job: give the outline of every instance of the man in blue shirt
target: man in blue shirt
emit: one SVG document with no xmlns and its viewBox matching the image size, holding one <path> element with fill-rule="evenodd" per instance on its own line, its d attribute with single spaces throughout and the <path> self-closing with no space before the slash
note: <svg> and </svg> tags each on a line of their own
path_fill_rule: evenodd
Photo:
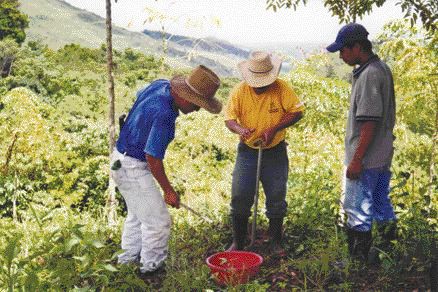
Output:
<svg viewBox="0 0 438 292">
<path fill-rule="evenodd" d="M 111 174 L 120 192 L 125 199 L 128 211 L 123 229 L 122 240 L 123 253 L 119 255 L 118 262 L 123 264 L 140 260 L 142 273 L 148 273 L 153 272 L 160 268 L 167 256 L 167 247 L 170 230 L 170 216 L 165 204 L 179 209 L 180 197 L 172 186 L 164 170 L 163 161 L 166 149 L 175 136 L 175 123 L 180 111 L 185 114 L 197 111 L 201 107 L 212 113 L 217 113 L 221 111 L 222 105 L 214 96 L 220 84 L 218 76 L 212 71 L 206 67 L 201 65 L 194 69 L 187 77 L 177 75 L 170 80 L 157 80 L 137 93 L 137 98 L 121 130 L 116 149 L 112 155 L 112 166 Z M 164 200 L 154 180 L 157 181 L 164 193 Z"/>
</svg>

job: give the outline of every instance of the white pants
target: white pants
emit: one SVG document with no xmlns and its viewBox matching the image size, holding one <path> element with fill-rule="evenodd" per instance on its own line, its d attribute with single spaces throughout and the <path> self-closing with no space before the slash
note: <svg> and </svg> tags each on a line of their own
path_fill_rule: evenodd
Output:
<svg viewBox="0 0 438 292">
<path fill-rule="evenodd" d="M 141 272 L 145 272 L 154 271 L 162 265 L 167 256 L 168 241 L 170 233 L 170 216 L 163 198 L 146 163 L 137 159 L 124 155 L 115 150 L 112 155 L 111 160 L 111 165 L 118 159 L 121 163 L 121 168 L 117 170 L 111 170 L 111 174 L 120 192 L 124 198 L 128 209 L 126 218 L 123 229 L 121 246 L 124 251 L 118 258 L 118 263 L 126 263 L 136 261 L 140 258 L 141 268 Z"/>
</svg>

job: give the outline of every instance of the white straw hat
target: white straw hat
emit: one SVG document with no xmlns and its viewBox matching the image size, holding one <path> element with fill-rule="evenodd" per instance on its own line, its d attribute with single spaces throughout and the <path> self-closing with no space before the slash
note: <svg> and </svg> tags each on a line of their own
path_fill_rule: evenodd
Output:
<svg viewBox="0 0 438 292">
<path fill-rule="evenodd" d="M 282 62 L 280 58 L 263 51 L 256 51 L 252 52 L 249 59 L 241 62 L 238 64 L 238 68 L 244 80 L 252 87 L 263 87 L 272 84 L 278 77 Z"/>
</svg>

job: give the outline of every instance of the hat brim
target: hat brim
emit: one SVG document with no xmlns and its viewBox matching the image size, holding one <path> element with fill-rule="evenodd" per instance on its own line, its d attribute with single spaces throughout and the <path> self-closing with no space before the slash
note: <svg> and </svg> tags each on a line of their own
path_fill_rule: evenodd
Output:
<svg viewBox="0 0 438 292">
<path fill-rule="evenodd" d="M 211 113 L 216 114 L 221 112 L 222 108 L 222 103 L 216 98 L 214 96 L 210 97 L 204 97 L 198 94 L 191 89 L 187 84 L 185 80 L 185 76 L 174 76 L 170 81 L 172 89 L 182 98 L 196 105 L 205 109 Z"/>
<path fill-rule="evenodd" d="M 270 71 L 263 73 L 255 73 L 250 71 L 249 66 L 249 60 L 242 61 L 238 65 L 238 69 L 241 74 L 243 78 L 248 84 L 249 86 L 254 87 L 263 87 L 272 84 L 278 78 L 279 72 L 281 68 L 282 60 L 275 56 L 271 56 L 271 60 L 273 67 Z"/>
<path fill-rule="evenodd" d="M 341 48 L 342 50 L 343 45 L 335 42 L 326 47 L 326 50 L 332 53 L 339 51 Z"/>
</svg>

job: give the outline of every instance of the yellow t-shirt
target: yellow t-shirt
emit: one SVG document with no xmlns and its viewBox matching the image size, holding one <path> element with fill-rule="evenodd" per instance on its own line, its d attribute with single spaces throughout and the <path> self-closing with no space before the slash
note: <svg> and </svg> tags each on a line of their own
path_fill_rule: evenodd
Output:
<svg viewBox="0 0 438 292">
<path fill-rule="evenodd" d="M 244 81 L 235 86 L 230 94 L 225 113 L 225 120 L 236 120 L 242 126 L 246 128 L 252 128 L 256 129 L 253 133 L 245 142 L 249 147 L 256 148 L 253 144 L 261 136 L 264 131 L 276 125 L 278 125 L 284 113 L 290 113 L 303 111 L 304 107 L 290 85 L 281 79 L 277 79 L 268 90 L 258 96 L 251 87 Z M 275 146 L 285 139 L 286 129 L 283 129 L 277 132 L 271 143 L 264 148 L 271 148 Z"/>
</svg>

